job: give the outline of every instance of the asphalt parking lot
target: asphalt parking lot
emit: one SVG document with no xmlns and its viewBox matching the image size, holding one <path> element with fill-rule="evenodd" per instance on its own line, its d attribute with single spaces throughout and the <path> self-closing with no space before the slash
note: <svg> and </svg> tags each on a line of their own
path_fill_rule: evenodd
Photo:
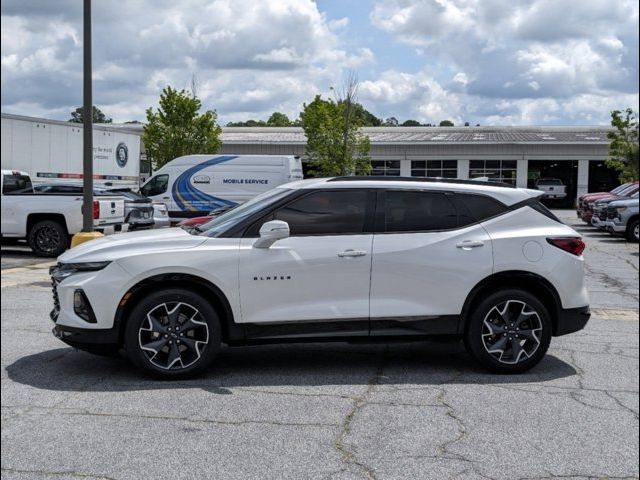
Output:
<svg viewBox="0 0 640 480">
<path fill-rule="evenodd" d="M 553 339 L 548 356 L 534 370 L 520 376 L 495 376 L 478 369 L 459 344 L 414 343 L 388 345 L 310 344 L 225 349 L 206 377 L 174 383 L 151 381 L 139 375 L 125 360 L 96 357 L 68 348 L 51 335 L 48 314 L 52 303 L 45 263 L 13 247 L 2 248 L 1 342 L 2 346 L 2 478 L 11 479 L 267 478 L 386 479 L 411 478 L 510 479 L 577 478 L 638 478 L 639 363 L 638 358 L 638 246 L 582 225 L 569 210 L 559 214 L 582 233 L 588 245 L 585 256 L 594 317 L 583 332 Z"/>
</svg>

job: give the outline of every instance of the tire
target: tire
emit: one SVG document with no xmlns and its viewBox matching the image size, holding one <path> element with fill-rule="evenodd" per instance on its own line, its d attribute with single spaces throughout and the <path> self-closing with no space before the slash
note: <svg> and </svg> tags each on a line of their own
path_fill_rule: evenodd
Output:
<svg viewBox="0 0 640 480">
<path fill-rule="evenodd" d="M 639 220 L 640 219 L 636 218 L 630 222 L 627 227 L 625 236 L 627 241 L 637 243 L 639 242 Z"/>
<path fill-rule="evenodd" d="M 44 220 L 35 223 L 29 231 L 27 240 L 30 247 L 37 256 L 46 257 L 56 257 L 63 253 L 69 246 L 69 237 L 64 226 L 57 221 L 51 220 Z"/>
<path fill-rule="evenodd" d="M 487 296 L 469 315 L 465 336 L 465 345 L 469 353 L 485 368 L 495 373 L 520 373 L 528 370 L 540 362 L 548 350 L 552 334 L 552 322 L 548 310 L 534 295 L 519 289 L 504 289 Z"/>
<path fill-rule="evenodd" d="M 201 296 L 188 290 L 177 288 L 167 288 L 150 294 L 142 298 L 132 310 L 125 327 L 125 352 L 133 364 L 145 373 L 159 379 L 171 380 L 188 378 L 203 372 L 212 362 L 220 348 L 221 332 L 219 317 L 214 308 Z"/>
</svg>

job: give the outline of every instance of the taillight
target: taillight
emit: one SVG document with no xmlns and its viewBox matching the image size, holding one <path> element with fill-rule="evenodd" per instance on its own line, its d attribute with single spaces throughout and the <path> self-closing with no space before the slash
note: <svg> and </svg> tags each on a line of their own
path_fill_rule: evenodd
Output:
<svg viewBox="0 0 640 480">
<path fill-rule="evenodd" d="M 99 201 L 95 200 L 93 202 L 93 219 L 95 220 L 100 218 L 100 206 Z"/>
<path fill-rule="evenodd" d="M 586 245 L 580 238 L 572 237 L 563 237 L 559 238 L 547 238 L 547 242 L 552 245 L 574 255 L 579 256 L 582 254 L 586 247 Z"/>
</svg>

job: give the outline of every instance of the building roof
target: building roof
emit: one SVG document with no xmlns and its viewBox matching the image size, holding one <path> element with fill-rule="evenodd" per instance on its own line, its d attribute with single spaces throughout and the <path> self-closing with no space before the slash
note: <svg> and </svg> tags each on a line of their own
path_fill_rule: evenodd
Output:
<svg viewBox="0 0 640 480">
<path fill-rule="evenodd" d="M 372 144 L 474 144 L 519 143 L 534 144 L 538 143 L 549 144 L 608 144 L 607 134 L 611 131 L 610 127 L 597 126 L 547 127 L 527 126 L 529 127 L 363 127 L 362 132 L 368 136 Z M 306 144 L 306 139 L 301 127 L 224 127 L 221 138 L 224 144 Z"/>
<path fill-rule="evenodd" d="M 605 126 L 489 126 L 471 127 L 365 127 L 361 129 L 373 145 L 398 144 L 560 144 L 608 144 L 607 135 L 613 128 Z M 221 141 L 225 144 L 279 144 L 302 145 L 306 144 L 306 138 L 301 127 L 222 127 Z M 140 135 L 144 124 L 137 122 L 121 124 L 94 124 L 94 128 L 102 130 L 113 130 Z M 2 117 L 22 120 L 65 125 L 69 125 L 69 122 L 45 119 L 2 113 Z M 83 124 L 71 124 L 81 128 Z"/>
</svg>

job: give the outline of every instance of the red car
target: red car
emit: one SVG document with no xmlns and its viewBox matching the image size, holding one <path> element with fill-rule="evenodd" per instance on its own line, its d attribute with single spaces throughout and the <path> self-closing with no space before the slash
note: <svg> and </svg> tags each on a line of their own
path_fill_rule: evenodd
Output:
<svg viewBox="0 0 640 480">
<path fill-rule="evenodd" d="M 190 218 L 181 221 L 178 225 L 180 227 L 189 229 L 206 223 L 216 217 L 229 210 L 234 207 L 231 206 L 214 209 L 208 215 Z"/>
<path fill-rule="evenodd" d="M 577 216 L 590 225 L 593 212 L 593 206 L 595 202 L 604 199 L 619 196 L 631 196 L 639 190 L 638 181 L 623 184 L 608 192 L 595 192 L 586 194 L 579 197 L 578 200 Z"/>
</svg>

